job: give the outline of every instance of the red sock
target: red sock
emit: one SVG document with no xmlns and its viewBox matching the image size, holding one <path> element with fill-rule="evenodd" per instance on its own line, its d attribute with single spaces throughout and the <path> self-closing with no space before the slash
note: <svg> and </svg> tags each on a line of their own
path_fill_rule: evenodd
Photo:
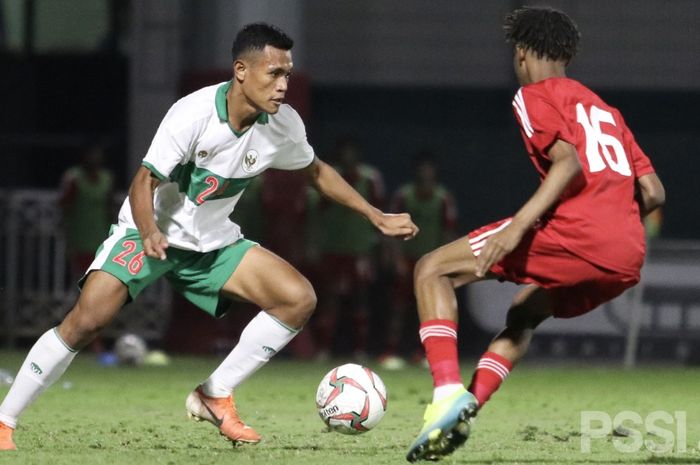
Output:
<svg viewBox="0 0 700 465">
<path fill-rule="evenodd" d="M 457 323 L 451 320 L 434 319 L 421 323 L 419 333 L 421 341 L 425 349 L 427 359 L 429 364 L 435 387 L 450 384 L 462 384 L 459 368 L 457 350 Z"/>
<path fill-rule="evenodd" d="M 476 370 L 473 375 L 471 383 L 468 389 L 477 399 L 480 407 L 484 405 L 505 379 L 513 367 L 512 362 L 501 356 L 492 352 L 485 352 L 480 359 Z"/>
</svg>

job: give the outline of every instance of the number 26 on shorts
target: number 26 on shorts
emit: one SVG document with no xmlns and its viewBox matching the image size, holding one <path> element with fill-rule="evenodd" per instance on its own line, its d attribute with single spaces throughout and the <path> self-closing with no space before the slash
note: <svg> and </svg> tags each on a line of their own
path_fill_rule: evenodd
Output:
<svg viewBox="0 0 700 465">
<path fill-rule="evenodd" d="M 131 275 L 136 275 L 141 269 L 143 265 L 143 259 L 145 255 L 145 251 L 141 251 L 133 255 L 127 264 L 125 259 L 128 256 L 133 254 L 138 246 L 134 240 L 126 240 L 121 244 L 125 249 L 111 260 L 118 265 L 126 267 L 128 271 Z"/>
<path fill-rule="evenodd" d="M 585 131 L 586 137 L 586 155 L 589 166 L 590 172 L 595 173 L 603 170 L 607 167 L 624 176 L 631 176 L 631 171 L 628 159 L 622 144 L 617 138 L 612 135 L 604 133 L 601 128 L 601 123 L 607 123 L 615 126 L 615 121 L 612 114 L 593 105 L 590 107 L 590 116 L 579 102 L 576 106 L 578 124 L 582 125 Z M 614 153 L 614 158 L 610 152 L 610 147 Z"/>
</svg>

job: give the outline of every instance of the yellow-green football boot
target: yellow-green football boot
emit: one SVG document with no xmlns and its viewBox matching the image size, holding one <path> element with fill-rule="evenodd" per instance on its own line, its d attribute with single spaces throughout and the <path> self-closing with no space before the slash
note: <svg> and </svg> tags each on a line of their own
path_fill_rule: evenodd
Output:
<svg viewBox="0 0 700 465">
<path fill-rule="evenodd" d="M 437 460 L 451 453 L 465 442 L 469 436 L 471 423 L 477 412 L 478 402 L 472 394 L 463 388 L 442 399 L 427 406 L 424 416 L 424 425 L 415 441 L 410 448 L 406 458 L 410 462 L 421 460 Z"/>
</svg>

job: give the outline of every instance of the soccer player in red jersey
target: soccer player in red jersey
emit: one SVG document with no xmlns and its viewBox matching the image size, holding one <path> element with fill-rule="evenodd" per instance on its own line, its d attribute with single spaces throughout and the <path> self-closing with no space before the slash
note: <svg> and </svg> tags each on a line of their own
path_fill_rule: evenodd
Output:
<svg viewBox="0 0 700 465">
<path fill-rule="evenodd" d="M 409 451 L 407 460 L 437 459 L 454 451 L 468 438 L 471 419 L 497 389 L 517 361 L 525 354 L 535 328 L 548 317 L 567 318 L 583 315 L 638 283 L 646 247 L 641 219 L 664 203 L 665 191 L 647 156 L 640 149 L 618 110 L 610 106 L 584 85 L 566 77 L 565 70 L 578 49 L 579 33 L 574 23 L 562 12 L 546 8 L 519 8 L 506 16 L 504 26 L 506 40 L 514 46 L 513 64 L 520 87 L 512 103 L 527 151 L 542 181 L 537 190 L 514 216 L 479 229 L 422 257 L 415 269 L 415 291 L 419 307 L 420 335 L 433 376 L 435 389 L 432 403 L 426 409 L 424 426 Z M 505 328 L 495 337 L 479 361 L 467 391 L 459 372 L 457 349 L 457 309 L 454 288 L 484 279 L 499 279 L 527 285 L 515 297 L 506 317 Z"/>
</svg>

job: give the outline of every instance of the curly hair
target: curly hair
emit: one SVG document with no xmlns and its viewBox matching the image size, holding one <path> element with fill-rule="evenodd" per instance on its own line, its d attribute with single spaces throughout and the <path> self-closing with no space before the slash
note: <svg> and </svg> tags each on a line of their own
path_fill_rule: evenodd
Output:
<svg viewBox="0 0 700 465">
<path fill-rule="evenodd" d="M 524 7 L 513 11 L 505 17 L 503 25 L 506 42 L 533 52 L 540 58 L 546 58 L 557 61 L 564 61 L 568 64 L 578 51 L 580 36 L 577 26 L 565 13 L 551 8 L 541 7 Z"/>
</svg>

